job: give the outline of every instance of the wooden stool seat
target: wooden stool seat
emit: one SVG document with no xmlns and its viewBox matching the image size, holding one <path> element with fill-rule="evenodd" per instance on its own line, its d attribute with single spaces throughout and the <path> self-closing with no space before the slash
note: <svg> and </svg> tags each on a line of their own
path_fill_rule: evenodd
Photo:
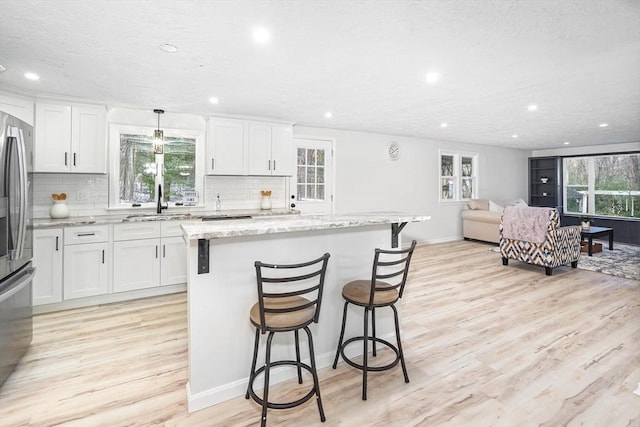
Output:
<svg viewBox="0 0 640 427">
<path fill-rule="evenodd" d="M 313 306 L 289 312 L 271 312 L 265 311 L 265 325 L 267 328 L 287 330 L 299 329 L 313 321 L 315 314 L 315 306 Z M 311 304 L 310 301 L 302 297 L 292 296 L 293 297 L 275 298 L 264 297 L 264 304 L 265 309 L 271 309 L 284 310 Z M 261 327 L 260 312 L 260 304 L 255 302 L 250 311 L 250 319 L 254 326 Z"/>
<path fill-rule="evenodd" d="M 337 348 L 332 369 L 336 369 L 340 356 L 349 365 L 362 371 L 363 378 L 362 395 L 363 400 L 367 400 L 367 373 L 371 371 L 377 372 L 390 369 L 400 363 L 403 371 L 405 382 L 409 382 L 401 341 L 398 314 L 395 303 L 402 297 L 407 278 L 411 258 L 416 245 L 415 239 L 409 248 L 396 250 L 375 249 L 371 280 L 354 280 L 343 286 L 342 295 L 345 300 L 342 319 L 342 324 Z M 393 312 L 396 340 L 395 344 L 380 338 L 376 336 L 376 311 L 389 306 Z M 350 303 L 364 308 L 364 314 L 363 335 L 344 339 L 348 305 Z M 372 343 L 372 356 L 377 357 L 376 344 L 382 344 L 395 353 L 394 359 L 388 364 L 373 366 L 369 364 L 368 347 Z M 362 363 L 357 363 L 346 354 L 345 349 L 349 344 L 361 342 L 363 346 Z M 369 334 L 369 314 L 371 314 L 371 334 Z"/>
<path fill-rule="evenodd" d="M 345 300 L 358 305 L 368 305 L 370 301 L 371 289 L 371 281 L 367 280 L 357 280 L 347 283 L 343 288 L 342 295 Z M 384 282 L 376 282 L 376 290 L 374 294 L 373 305 L 386 305 L 391 304 L 397 301 L 399 297 L 398 290 L 388 283 Z M 388 290 L 383 289 L 388 287 Z"/>
<path fill-rule="evenodd" d="M 258 296 L 258 302 L 252 306 L 249 313 L 251 322 L 255 327 L 254 347 L 252 361 L 245 399 L 251 398 L 262 407 L 261 426 L 266 427 L 267 409 L 289 409 L 303 404 L 315 396 L 321 421 L 325 421 L 315 360 L 312 335 L 308 325 L 318 322 L 329 254 L 325 253 L 322 257 L 310 261 L 294 264 L 269 264 L 258 261 L 255 262 Z M 309 372 L 314 380 L 310 389 L 304 396 L 293 401 L 283 402 L 269 401 L 269 383 L 271 368 L 279 366 L 294 366 L 297 371 L 298 383 L 303 384 L 302 371 Z M 295 360 L 271 360 L 272 343 L 275 333 L 289 333 L 294 332 Z M 307 336 L 309 352 L 309 364 L 302 362 L 299 339 L 299 330 L 304 331 Z M 257 359 L 259 350 L 260 336 L 267 334 L 265 350 L 265 363 L 257 369 Z M 254 383 L 259 375 L 265 376 L 261 397 L 254 391 Z"/>
</svg>

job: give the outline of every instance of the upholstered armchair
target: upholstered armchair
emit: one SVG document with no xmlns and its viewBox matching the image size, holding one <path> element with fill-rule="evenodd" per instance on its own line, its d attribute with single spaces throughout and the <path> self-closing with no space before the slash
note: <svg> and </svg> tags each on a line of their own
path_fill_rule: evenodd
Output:
<svg viewBox="0 0 640 427">
<path fill-rule="evenodd" d="M 562 265 L 571 264 L 571 268 L 576 268 L 580 255 L 581 226 L 559 226 L 559 214 L 556 208 L 524 207 L 508 206 L 504 211 L 499 229 L 500 233 L 500 240 L 499 247 L 503 265 L 508 265 L 508 260 L 511 259 L 545 267 L 545 275 L 551 275 L 553 268 Z"/>
</svg>

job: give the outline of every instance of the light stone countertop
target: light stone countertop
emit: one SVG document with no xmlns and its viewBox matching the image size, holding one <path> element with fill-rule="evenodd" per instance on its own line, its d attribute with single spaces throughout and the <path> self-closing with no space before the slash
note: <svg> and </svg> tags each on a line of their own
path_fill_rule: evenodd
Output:
<svg viewBox="0 0 640 427">
<path fill-rule="evenodd" d="M 394 212 L 373 212 L 371 213 L 360 213 L 341 215 L 301 215 L 294 217 L 289 216 L 269 217 L 259 217 L 248 219 L 241 219 L 214 221 L 191 222 L 182 224 L 185 239 L 189 240 L 208 239 L 216 239 L 230 237 L 301 231 L 319 230 L 387 224 L 429 221 L 432 217 L 428 216 Z"/>
<path fill-rule="evenodd" d="M 120 213 L 107 215 L 85 216 L 70 217 L 61 219 L 43 218 L 34 218 L 32 222 L 33 224 L 33 229 L 39 229 L 60 228 L 76 226 L 113 224 L 137 222 L 158 221 L 191 221 L 201 223 L 203 217 L 224 217 L 243 216 L 248 215 L 254 217 L 268 217 L 281 216 L 288 217 L 300 215 L 299 211 L 285 209 L 260 210 L 258 209 L 250 210 L 238 210 L 208 211 L 182 212 L 176 211 L 172 212 L 163 211 L 162 215 L 151 211 L 145 212 L 138 212 Z"/>
</svg>

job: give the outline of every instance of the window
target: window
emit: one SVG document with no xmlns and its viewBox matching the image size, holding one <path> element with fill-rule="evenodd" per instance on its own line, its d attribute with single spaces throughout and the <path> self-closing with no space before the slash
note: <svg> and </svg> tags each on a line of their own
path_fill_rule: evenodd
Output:
<svg viewBox="0 0 640 427">
<path fill-rule="evenodd" d="M 477 154 L 461 153 L 440 152 L 439 176 L 440 182 L 440 201 L 459 201 L 466 200 L 477 197 Z"/>
<path fill-rule="evenodd" d="M 113 125 L 111 131 L 112 159 L 116 160 L 113 168 L 111 182 L 112 194 L 111 207 L 130 207 L 134 204 L 146 207 L 156 206 L 158 185 L 162 185 L 162 199 L 173 205 L 184 202 L 185 196 L 194 191 L 199 191 L 202 180 L 202 173 L 197 166 L 198 141 L 202 136 L 191 131 L 164 130 L 165 137 L 162 152 L 157 154 L 153 150 L 153 128 L 137 128 Z"/>
<path fill-rule="evenodd" d="M 325 201 L 325 150 L 313 148 L 297 148 L 297 199 L 300 201 Z"/>
<path fill-rule="evenodd" d="M 563 194 L 566 213 L 584 214 L 615 217 L 640 218 L 640 153 L 622 154 L 578 157 L 568 157 L 563 159 Z"/>
</svg>

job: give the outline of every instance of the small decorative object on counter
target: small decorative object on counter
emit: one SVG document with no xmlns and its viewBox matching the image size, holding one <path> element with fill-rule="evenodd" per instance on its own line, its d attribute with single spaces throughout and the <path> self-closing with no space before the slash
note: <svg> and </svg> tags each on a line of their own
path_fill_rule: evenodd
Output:
<svg viewBox="0 0 640 427">
<path fill-rule="evenodd" d="M 268 210 L 272 208 L 272 205 L 270 197 L 273 191 L 269 190 L 264 190 L 262 191 L 261 192 L 262 198 L 261 202 L 260 207 L 263 210 Z"/>
<path fill-rule="evenodd" d="M 49 213 L 51 218 L 58 219 L 63 218 L 67 218 L 69 215 L 69 209 L 66 203 L 66 196 L 65 192 L 60 194 L 52 194 L 52 199 L 54 204 L 51 208 Z"/>
<path fill-rule="evenodd" d="M 579 219 L 581 220 L 582 229 L 585 230 L 589 230 L 592 220 L 592 218 L 588 216 L 583 216 Z"/>
</svg>

